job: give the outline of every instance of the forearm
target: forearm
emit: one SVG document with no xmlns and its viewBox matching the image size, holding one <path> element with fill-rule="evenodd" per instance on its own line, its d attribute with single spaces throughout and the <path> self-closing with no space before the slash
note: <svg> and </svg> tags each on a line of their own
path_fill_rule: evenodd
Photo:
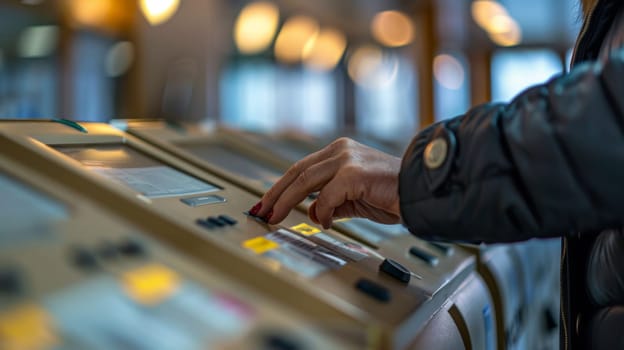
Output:
<svg viewBox="0 0 624 350">
<path fill-rule="evenodd" d="M 508 105 L 486 105 L 478 107 L 458 118 L 435 125 L 425 130 L 414 139 L 404 157 L 400 177 L 399 195 L 403 222 L 416 234 L 429 238 L 454 240 L 512 241 L 536 237 L 546 237 L 614 225 L 624 220 L 624 208 L 619 203 L 624 197 L 624 187 L 619 184 L 624 177 L 624 147 L 622 123 L 622 101 L 624 94 L 624 59 L 617 55 L 603 67 L 597 64 L 576 68 L 572 73 L 526 91 Z M 425 161 L 427 145 L 437 138 L 443 138 L 449 145 L 443 165 L 436 168 L 428 167 Z"/>
</svg>

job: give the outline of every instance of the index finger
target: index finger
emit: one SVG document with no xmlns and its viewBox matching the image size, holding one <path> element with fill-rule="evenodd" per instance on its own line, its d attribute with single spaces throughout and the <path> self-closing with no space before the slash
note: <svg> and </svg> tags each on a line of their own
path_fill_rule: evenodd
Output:
<svg viewBox="0 0 624 350">
<path fill-rule="evenodd" d="M 258 212 L 257 216 L 264 217 L 269 212 L 280 197 L 301 174 L 302 173 L 312 166 L 323 161 L 331 156 L 335 148 L 330 144 L 324 148 L 303 158 L 290 167 L 286 172 L 264 195 L 261 200 L 262 206 Z"/>
</svg>

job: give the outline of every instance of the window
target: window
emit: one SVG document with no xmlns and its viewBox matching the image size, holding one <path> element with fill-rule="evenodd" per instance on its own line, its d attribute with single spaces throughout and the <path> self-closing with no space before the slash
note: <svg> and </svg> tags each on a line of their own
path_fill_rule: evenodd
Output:
<svg viewBox="0 0 624 350">
<path fill-rule="evenodd" d="M 434 60 L 434 91 L 435 117 L 436 121 L 454 117 L 461 114 L 465 113 L 470 106 L 469 70 L 464 56 L 459 53 L 451 52 L 445 52 L 436 56 Z"/>
<path fill-rule="evenodd" d="M 271 62 L 250 61 L 233 64 L 225 71 L 221 79 L 221 98 L 222 122 L 230 126 L 259 131 L 276 131 L 288 129 L 296 129 L 306 133 L 319 135 L 326 134 L 336 129 L 337 123 L 337 103 L 336 80 L 333 72 L 318 72 L 299 68 L 290 68 L 278 66 Z"/>
<path fill-rule="evenodd" d="M 418 105 L 417 89 L 414 69 L 411 64 L 406 58 L 395 55 L 386 55 L 379 66 L 363 69 L 368 74 L 356 84 L 355 100 L 356 126 L 358 132 L 384 140 L 393 141 L 411 138 L 416 130 L 417 124 L 416 112 Z"/>
<path fill-rule="evenodd" d="M 492 101 L 509 101 L 519 93 L 533 85 L 545 82 L 553 76 L 563 72 L 563 67 L 561 59 L 554 51 L 543 49 L 545 50 L 501 50 L 494 55 L 492 61 Z"/>
</svg>

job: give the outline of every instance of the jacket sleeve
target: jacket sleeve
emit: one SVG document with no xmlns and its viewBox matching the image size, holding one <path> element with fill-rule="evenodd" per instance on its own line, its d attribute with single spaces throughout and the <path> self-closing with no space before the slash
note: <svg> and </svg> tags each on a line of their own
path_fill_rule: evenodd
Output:
<svg viewBox="0 0 624 350">
<path fill-rule="evenodd" d="M 416 136 L 405 153 L 399 179 L 399 194 L 403 221 L 412 233 L 427 239 L 480 242 L 505 242 L 522 240 L 534 237 L 551 237 L 624 224 L 624 51 L 620 50 L 603 64 L 595 62 L 577 66 L 571 72 L 524 91 L 508 104 L 489 104 L 476 107 L 464 115 L 432 125 Z M 444 159 L 441 165 L 426 160 L 428 148 L 435 139 L 447 146 L 438 148 L 437 160 Z"/>
</svg>

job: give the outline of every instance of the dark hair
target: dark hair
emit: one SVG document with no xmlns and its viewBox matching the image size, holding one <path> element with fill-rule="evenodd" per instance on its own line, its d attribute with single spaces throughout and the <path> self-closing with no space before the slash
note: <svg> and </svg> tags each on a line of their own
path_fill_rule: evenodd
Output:
<svg viewBox="0 0 624 350">
<path fill-rule="evenodd" d="M 596 4 L 599 1 L 597 0 L 581 0 L 581 6 L 582 12 L 584 17 L 586 17 Z"/>
</svg>

